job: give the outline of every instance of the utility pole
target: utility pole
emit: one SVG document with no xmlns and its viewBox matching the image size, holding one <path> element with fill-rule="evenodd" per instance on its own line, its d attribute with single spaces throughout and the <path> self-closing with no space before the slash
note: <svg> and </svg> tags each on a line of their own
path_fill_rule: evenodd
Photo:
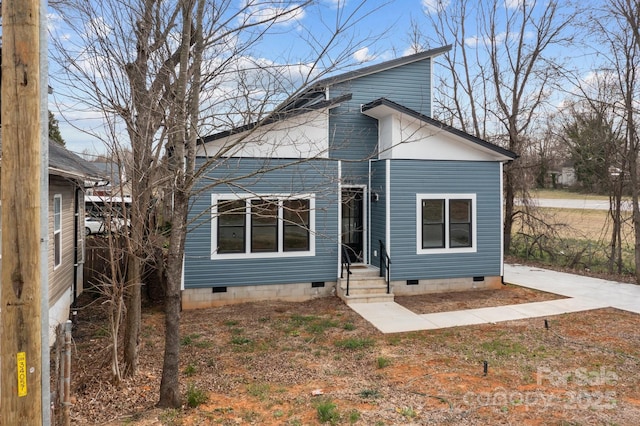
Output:
<svg viewBox="0 0 640 426">
<path fill-rule="evenodd" d="M 1 106 L 2 158 L 1 170 L 2 228 L 2 267 L 0 297 L 1 303 L 0 364 L 0 425 L 42 425 L 42 333 L 49 330 L 42 330 L 41 271 L 41 237 L 41 204 L 42 159 L 41 138 L 41 60 L 40 38 L 41 0 L 2 0 L 2 73 Z"/>
</svg>

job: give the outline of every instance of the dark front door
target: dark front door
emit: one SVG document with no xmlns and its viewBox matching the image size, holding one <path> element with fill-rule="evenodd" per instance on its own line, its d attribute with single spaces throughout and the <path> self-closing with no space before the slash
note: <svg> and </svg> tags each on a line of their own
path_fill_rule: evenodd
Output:
<svg viewBox="0 0 640 426">
<path fill-rule="evenodd" d="M 364 209 L 363 202 L 364 196 L 364 190 L 361 188 L 344 188 L 342 191 L 342 243 L 346 248 L 352 263 L 363 263 L 363 255 Z"/>
</svg>

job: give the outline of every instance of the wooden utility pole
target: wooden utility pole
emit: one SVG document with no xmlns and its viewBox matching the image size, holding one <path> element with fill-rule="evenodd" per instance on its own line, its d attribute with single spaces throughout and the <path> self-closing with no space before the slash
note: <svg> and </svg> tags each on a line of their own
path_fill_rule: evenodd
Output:
<svg viewBox="0 0 640 426">
<path fill-rule="evenodd" d="M 0 425 L 42 425 L 42 334 L 41 318 L 41 209 L 41 140 L 40 11 L 41 0 L 2 0 L 2 78 L 1 101 L 2 161 L 1 165 L 2 229 L 1 289 L 0 293 L 1 323 L 0 346 L 1 363 L 0 402 Z"/>
</svg>

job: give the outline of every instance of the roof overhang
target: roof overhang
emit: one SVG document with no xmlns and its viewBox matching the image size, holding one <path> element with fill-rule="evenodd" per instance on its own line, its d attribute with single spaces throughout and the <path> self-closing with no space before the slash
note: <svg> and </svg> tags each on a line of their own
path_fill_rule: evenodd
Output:
<svg viewBox="0 0 640 426">
<path fill-rule="evenodd" d="M 458 143 L 467 146 L 469 150 L 473 150 L 489 156 L 495 161 L 507 162 L 516 159 L 518 156 L 513 152 L 445 124 L 439 121 L 384 98 L 380 98 L 370 103 L 361 106 L 362 113 L 368 116 L 376 119 L 380 122 L 394 118 L 402 122 L 404 127 L 412 124 L 415 129 L 422 128 L 425 135 L 434 135 L 439 134 L 446 137 L 447 139 Z M 404 142 L 404 140 L 398 140 L 390 142 L 391 146 Z"/>
</svg>

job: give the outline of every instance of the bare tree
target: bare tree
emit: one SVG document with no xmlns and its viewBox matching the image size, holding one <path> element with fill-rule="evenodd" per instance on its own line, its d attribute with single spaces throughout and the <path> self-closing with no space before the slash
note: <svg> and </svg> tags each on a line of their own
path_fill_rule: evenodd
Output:
<svg viewBox="0 0 640 426">
<path fill-rule="evenodd" d="M 613 70 L 617 79 L 618 87 L 621 96 L 622 112 L 621 117 L 624 127 L 624 135 L 626 145 L 633 210 L 633 220 L 635 240 L 635 269 L 636 281 L 640 284 L 640 209 L 638 195 L 640 187 L 638 164 L 638 156 L 640 152 L 640 142 L 637 124 L 637 100 L 640 95 L 637 80 L 637 74 L 640 63 L 640 34 L 639 30 L 640 18 L 640 3 L 635 0 L 610 0 L 607 10 L 611 20 L 610 27 L 606 28 L 605 36 L 608 43 Z"/>
<path fill-rule="evenodd" d="M 137 359 L 137 340 L 140 323 L 140 298 L 141 264 L 151 251 L 149 234 L 155 231 L 148 226 L 147 216 L 158 188 L 163 188 L 171 203 L 169 214 L 170 229 L 166 254 L 165 351 L 159 406 L 171 407 L 180 406 L 178 381 L 180 290 L 187 212 L 195 183 L 209 164 L 195 164 L 196 143 L 200 135 L 252 121 L 256 122 L 254 129 L 271 122 L 273 107 L 296 93 L 309 82 L 345 63 L 362 44 L 356 44 L 352 31 L 356 23 L 379 6 L 366 10 L 364 1 L 346 8 L 342 3 L 333 12 L 333 21 L 321 21 L 325 26 L 322 32 L 301 28 L 297 35 L 308 44 L 310 55 L 280 65 L 251 58 L 251 52 L 263 37 L 279 30 L 281 24 L 294 21 L 299 14 L 312 12 L 313 2 L 251 0 L 243 2 L 200 0 L 174 0 L 105 1 L 94 7 L 78 0 L 67 15 L 70 25 L 80 22 L 88 25 L 74 27 L 83 38 L 76 52 L 60 45 L 60 62 L 69 75 L 82 83 L 79 96 L 103 112 L 109 131 L 107 142 L 116 145 L 121 139 L 129 143 L 134 156 L 130 169 L 132 198 L 131 229 L 128 241 L 130 260 L 128 270 L 125 351 L 125 366 L 129 374 L 135 372 Z M 239 80 L 239 71 L 256 76 L 251 85 L 247 78 Z"/>
<path fill-rule="evenodd" d="M 549 98 L 550 88 L 560 77 L 559 69 L 561 65 L 551 54 L 552 48 L 571 42 L 570 23 L 575 12 L 563 11 L 562 3 L 556 0 L 546 2 L 534 1 L 505 2 L 497 0 L 477 3 L 464 0 L 458 0 L 427 15 L 427 21 L 436 31 L 430 40 L 440 45 L 450 39 L 454 41 L 452 52 L 444 56 L 442 75 L 438 82 L 439 101 L 446 115 L 442 119 L 478 137 L 494 141 L 519 154 L 528 150 L 528 141 L 533 140 Z M 511 229 L 516 214 L 515 199 L 526 197 L 526 184 L 521 179 L 524 169 L 521 161 L 517 160 L 505 167 L 504 179 L 505 203 L 504 248 L 508 253 L 511 243 Z"/>
</svg>

